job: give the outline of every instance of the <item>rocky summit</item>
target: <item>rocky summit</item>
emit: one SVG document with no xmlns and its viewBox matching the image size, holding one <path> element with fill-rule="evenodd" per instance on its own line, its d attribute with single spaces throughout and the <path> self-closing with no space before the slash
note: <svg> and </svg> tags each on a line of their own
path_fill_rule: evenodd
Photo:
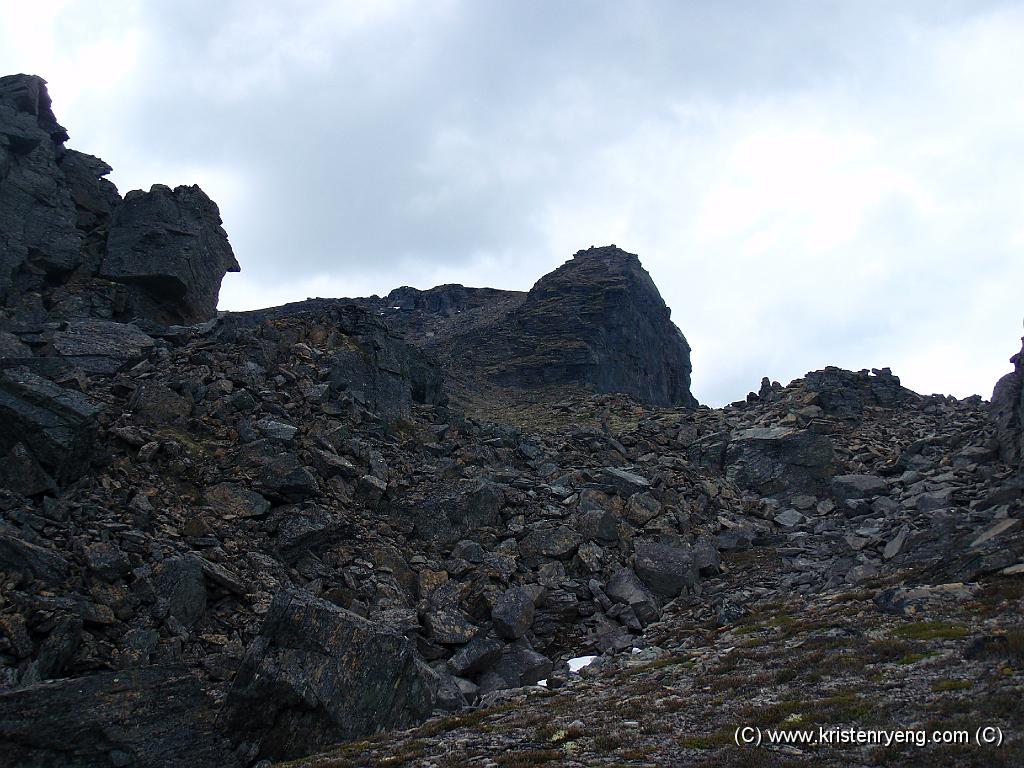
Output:
<svg viewBox="0 0 1024 768">
<path fill-rule="evenodd" d="M 912 393 L 887 367 L 855 372 L 826 366 L 784 386 L 765 378 L 756 392 L 720 410 L 697 405 L 689 391 L 689 347 L 637 257 L 613 247 L 584 249 L 525 293 L 450 285 L 359 299 L 316 299 L 254 312 L 216 313 L 220 281 L 236 264 L 214 203 L 195 186 L 117 194 L 101 160 L 69 150 L 40 77 L 0 77 L 0 686 L 0 767 L 351 766 L 1019 765 L 1024 754 L 1024 473 L 1024 353 L 986 400 Z"/>
</svg>

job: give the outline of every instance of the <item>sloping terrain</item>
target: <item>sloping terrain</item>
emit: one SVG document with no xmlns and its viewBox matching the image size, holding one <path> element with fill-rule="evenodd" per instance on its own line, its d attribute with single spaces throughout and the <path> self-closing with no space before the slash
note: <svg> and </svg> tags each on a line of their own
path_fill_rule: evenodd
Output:
<svg viewBox="0 0 1024 768">
<path fill-rule="evenodd" d="M 212 203 L 195 187 L 117 195 L 90 161 L 88 182 L 105 190 L 106 210 L 86 201 L 40 79 L 0 78 L 0 184 L 4 305 L 0 334 L 0 767 L 93 766 L 445 765 L 916 764 L 1020 764 L 1023 677 L 1022 356 L 988 402 L 910 393 L 888 369 L 854 372 L 827 367 L 785 386 L 764 380 L 757 394 L 722 410 L 696 406 L 689 393 L 689 349 L 637 258 L 612 247 L 582 251 L 526 294 L 449 286 L 362 300 L 312 300 L 256 312 L 214 314 L 219 281 L 234 262 Z M 999 733 L 1002 745 L 733 745 L 739 726 L 792 732 L 825 726 Z"/>
</svg>

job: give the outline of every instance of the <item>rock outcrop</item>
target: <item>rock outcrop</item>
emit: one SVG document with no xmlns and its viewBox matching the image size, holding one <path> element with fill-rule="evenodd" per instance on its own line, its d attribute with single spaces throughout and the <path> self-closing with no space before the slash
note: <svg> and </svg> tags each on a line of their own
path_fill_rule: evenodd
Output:
<svg viewBox="0 0 1024 768">
<path fill-rule="evenodd" d="M 601 393 L 621 392 L 648 404 L 692 407 L 697 404 L 690 391 L 690 348 L 683 334 L 671 321 L 668 307 L 636 255 L 611 246 L 581 250 L 571 260 L 539 280 L 528 293 L 447 285 L 421 292 L 405 286 L 382 298 L 362 299 L 412 342 L 433 352 L 440 360 L 455 395 L 465 406 L 480 400 L 535 400 L 539 393 L 579 390 Z"/>
<path fill-rule="evenodd" d="M 1015 369 L 1001 378 L 995 386 L 991 400 L 991 410 L 996 427 L 996 437 L 1001 458 L 1009 464 L 1016 466 L 1024 473 L 1024 345 L 1021 351 L 1009 359 Z"/>
<path fill-rule="evenodd" d="M 225 272 L 239 270 L 221 223 L 218 207 L 197 187 L 153 186 L 149 192 L 133 191 L 123 201 L 112 183 L 103 178 L 112 170 L 102 160 L 64 147 L 69 133 L 56 121 L 44 80 L 36 76 L 14 75 L 0 78 L 0 297 L 4 304 L 0 330 L 74 318 L 127 319 L 140 318 L 164 324 L 201 322 L 215 316 L 219 287 Z"/>
</svg>

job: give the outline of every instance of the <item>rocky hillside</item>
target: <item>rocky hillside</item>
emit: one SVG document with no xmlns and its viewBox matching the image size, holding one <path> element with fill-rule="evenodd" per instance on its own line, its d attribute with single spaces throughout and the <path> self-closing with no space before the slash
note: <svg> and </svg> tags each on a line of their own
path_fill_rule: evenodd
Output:
<svg viewBox="0 0 1024 768">
<path fill-rule="evenodd" d="M 826 367 L 784 386 L 765 379 L 758 392 L 724 409 L 693 407 L 687 346 L 637 259 L 613 248 L 585 250 L 525 293 L 448 286 L 361 300 L 313 300 L 255 312 L 213 314 L 220 279 L 234 263 L 213 204 L 196 187 L 130 193 L 122 200 L 107 186 L 108 214 L 90 219 L 41 80 L 0 78 L 0 178 L 2 263 L 9 266 L 0 338 L 0 768 L 115 766 L 397 766 L 910 764 L 1018 765 L 1024 752 L 1024 580 L 1021 364 L 997 386 L 993 402 L 911 393 L 888 369 L 854 372 Z M 999 728 L 1002 745 L 733 744 L 740 725 L 769 729 L 904 728 L 926 735 L 944 729 Z M 74 267 L 51 267 L 60 252 Z"/>
</svg>

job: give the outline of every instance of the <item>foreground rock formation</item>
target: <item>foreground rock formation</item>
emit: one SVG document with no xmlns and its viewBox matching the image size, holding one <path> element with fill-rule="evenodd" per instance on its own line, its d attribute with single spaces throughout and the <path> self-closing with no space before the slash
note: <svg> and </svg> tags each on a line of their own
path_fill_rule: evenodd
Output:
<svg viewBox="0 0 1024 768">
<path fill-rule="evenodd" d="M 696 408 L 689 391 L 689 349 L 636 258 L 612 247 L 582 251 L 526 294 L 449 286 L 360 300 L 314 300 L 250 313 L 213 314 L 220 279 L 233 262 L 212 203 L 193 187 L 128 194 L 123 201 L 101 179 L 99 160 L 71 159 L 40 80 L 0 78 L 0 186 L 5 298 L 0 334 L 0 766 L 261 766 L 297 758 L 299 766 L 482 765 L 872 764 L 902 760 L 973 765 L 1018 765 L 1022 749 L 1024 554 L 1020 461 L 1021 358 L 989 403 L 909 392 L 890 371 L 816 370 L 784 387 L 765 379 L 757 393 L 724 409 Z M 789 746 L 752 753 L 734 747 L 732 728 L 745 723 L 767 726 L 998 727 L 1006 734 L 1002 747 Z M 110 203 L 82 205 L 83 178 Z M 580 672 L 567 662 L 584 654 L 597 658 Z"/>
</svg>

